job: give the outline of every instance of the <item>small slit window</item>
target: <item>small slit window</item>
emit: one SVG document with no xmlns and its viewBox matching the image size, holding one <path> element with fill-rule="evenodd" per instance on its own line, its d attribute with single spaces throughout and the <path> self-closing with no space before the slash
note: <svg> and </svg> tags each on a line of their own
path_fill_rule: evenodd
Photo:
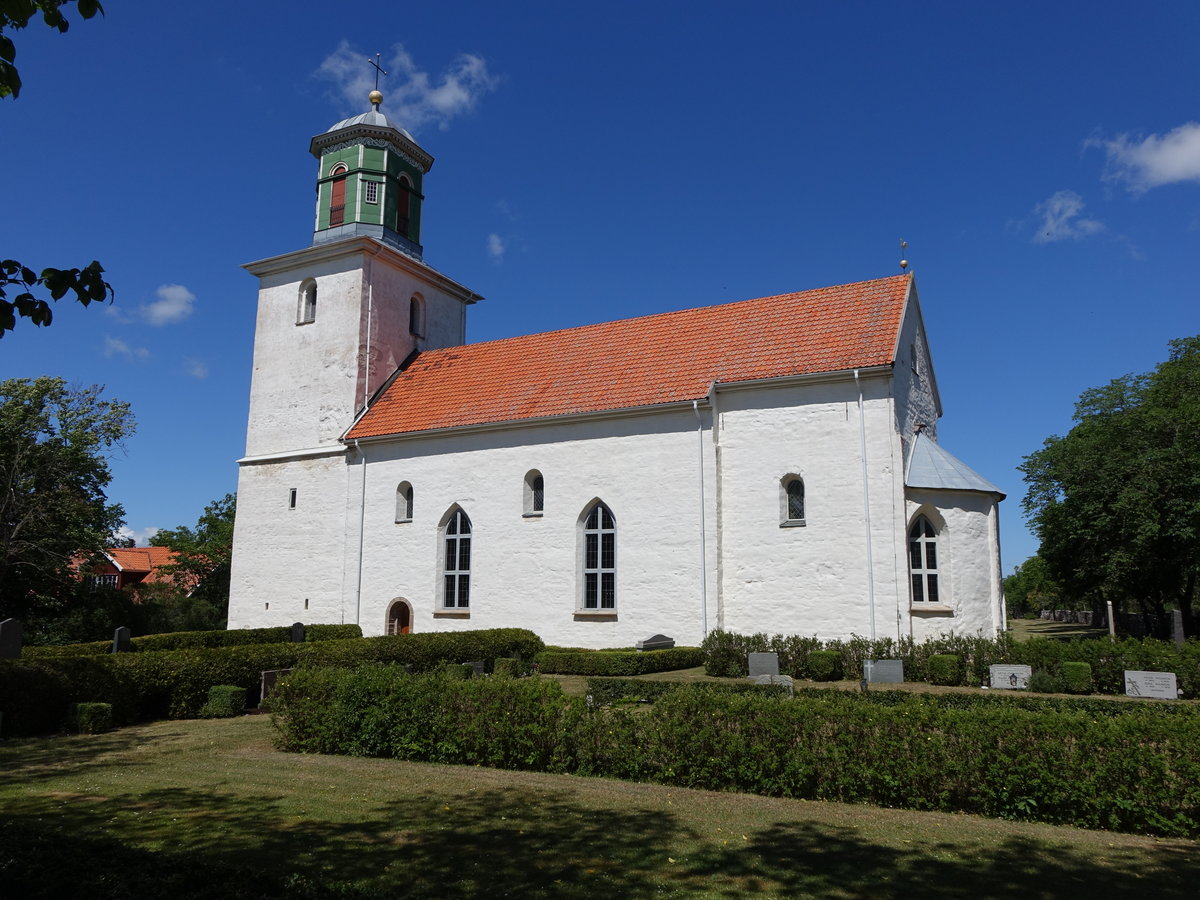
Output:
<svg viewBox="0 0 1200 900">
<path fill-rule="evenodd" d="M 417 337 L 423 337 L 425 333 L 425 312 L 423 299 L 419 294 L 415 294 L 410 298 L 409 311 L 409 330 L 411 334 Z"/>
<path fill-rule="evenodd" d="M 524 483 L 524 515 L 528 517 L 538 517 L 542 515 L 544 510 L 544 478 L 537 469 L 528 471 Z"/>
<path fill-rule="evenodd" d="M 405 481 L 398 485 L 396 493 L 395 523 L 401 523 L 411 522 L 413 514 L 413 488 L 409 482 Z"/>
<path fill-rule="evenodd" d="M 803 479 L 797 475 L 787 475 L 781 481 L 780 486 L 781 526 L 800 526 L 806 524 L 805 513 L 805 487 Z"/>
<path fill-rule="evenodd" d="M 288 505 L 289 509 L 295 509 L 297 506 L 297 496 L 298 492 L 296 488 L 291 488 L 289 491 Z"/>
<path fill-rule="evenodd" d="M 297 319 L 297 324 L 308 324 L 315 321 L 317 305 L 317 286 L 315 280 L 309 279 L 301 284 L 299 299 L 299 305 Z"/>
</svg>

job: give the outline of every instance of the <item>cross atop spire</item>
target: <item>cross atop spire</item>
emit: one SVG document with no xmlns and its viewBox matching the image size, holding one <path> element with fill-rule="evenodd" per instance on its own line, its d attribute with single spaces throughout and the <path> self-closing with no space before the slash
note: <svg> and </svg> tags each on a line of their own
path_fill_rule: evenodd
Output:
<svg viewBox="0 0 1200 900">
<path fill-rule="evenodd" d="M 388 73 L 382 69 L 378 62 L 381 56 L 381 53 L 377 52 L 374 60 L 367 58 L 368 63 L 375 68 L 375 90 L 378 91 L 379 85 L 379 76 L 381 74 L 386 76 Z"/>
</svg>

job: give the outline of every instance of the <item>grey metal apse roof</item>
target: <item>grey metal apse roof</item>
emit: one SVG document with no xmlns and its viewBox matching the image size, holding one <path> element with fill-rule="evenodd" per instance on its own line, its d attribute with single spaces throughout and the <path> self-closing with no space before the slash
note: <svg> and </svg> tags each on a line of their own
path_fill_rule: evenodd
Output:
<svg viewBox="0 0 1200 900">
<path fill-rule="evenodd" d="M 1006 496 L 1000 489 L 923 434 L 917 434 L 910 453 L 905 478 L 906 487 L 982 492 L 996 494 L 1002 499 Z"/>
</svg>

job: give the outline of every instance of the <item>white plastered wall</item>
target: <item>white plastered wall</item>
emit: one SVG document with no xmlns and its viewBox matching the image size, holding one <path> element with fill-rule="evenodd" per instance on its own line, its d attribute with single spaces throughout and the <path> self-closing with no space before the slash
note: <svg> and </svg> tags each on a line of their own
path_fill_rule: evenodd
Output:
<svg viewBox="0 0 1200 900">
<path fill-rule="evenodd" d="M 851 376 L 835 381 L 719 393 L 720 497 L 720 598 L 723 628 L 733 631 L 817 635 L 827 639 L 869 634 L 871 625 L 858 391 Z M 889 377 L 864 377 L 861 381 L 864 399 L 868 491 L 870 498 L 876 634 L 881 637 L 897 635 L 898 514 L 902 515 L 902 496 L 898 497 L 896 484 L 900 463 Z M 801 475 L 805 484 L 805 526 L 780 527 L 780 479 L 789 474 Z"/>
<path fill-rule="evenodd" d="M 938 532 L 937 543 L 939 574 L 939 606 L 947 607 L 950 611 L 922 612 L 921 604 L 912 604 L 912 637 L 918 642 L 935 636 L 948 634 L 993 636 L 1002 628 L 998 525 L 998 505 L 996 497 L 982 492 L 936 490 L 911 488 L 907 490 L 906 511 L 908 525 L 920 514 L 925 513 Z"/>
</svg>

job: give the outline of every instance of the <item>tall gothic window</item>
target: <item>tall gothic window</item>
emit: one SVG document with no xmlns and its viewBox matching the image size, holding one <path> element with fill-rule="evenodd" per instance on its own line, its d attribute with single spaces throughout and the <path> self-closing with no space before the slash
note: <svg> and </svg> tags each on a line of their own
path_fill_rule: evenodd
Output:
<svg viewBox="0 0 1200 900">
<path fill-rule="evenodd" d="M 597 501 L 586 516 L 584 529 L 583 592 L 583 609 L 588 610 L 615 610 L 615 541 L 616 535 L 615 520 L 610 510 L 604 503 Z"/>
<path fill-rule="evenodd" d="M 444 552 L 443 563 L 443 608 L 468 608 L 470 595 L 471 539 L 471 523 L 466 514 L 460 509 L 456 509 L 443 529 Z"/>
<path fill-rule="evenodd" d="M 939 603 L 937 545 L 937 535 L 931 523 L 925 516 L 921 515 L 917 517 L 909 531 L 909 540 L 910 570 L 912 589 L 912 602 L 917 603 Z"/>
</svg>

